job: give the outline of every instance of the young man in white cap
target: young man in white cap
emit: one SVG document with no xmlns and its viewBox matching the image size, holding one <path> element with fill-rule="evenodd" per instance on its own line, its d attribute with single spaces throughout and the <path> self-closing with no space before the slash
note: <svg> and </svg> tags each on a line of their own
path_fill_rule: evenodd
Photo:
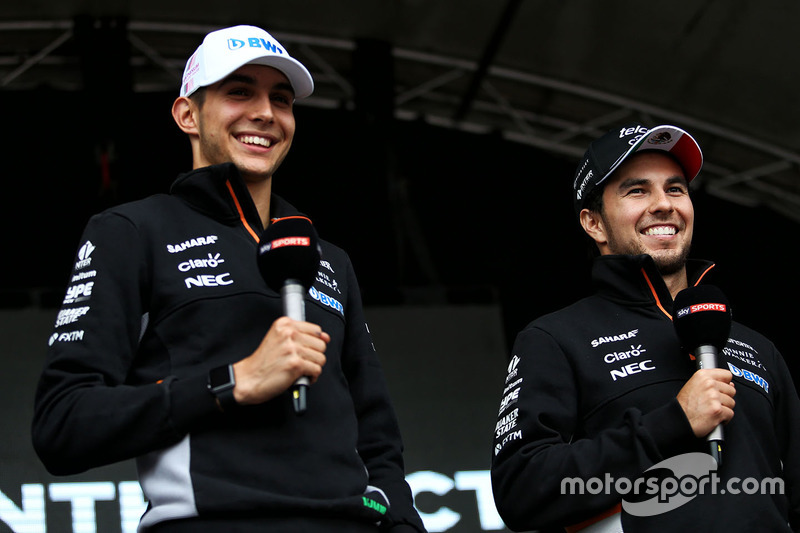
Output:
<svg viewBox="0 0 800 533">
<path fill-rule="evenodd" d="M 700 302 L 700 307 L 673 305 L 674 299 L 709 287 L 713 263 L 687 259 L 695 220 L 688 187 L 702 166 L 702 152 L 693 138 L 680 128 L 666 125 L 649 128 L 637 123 L 618 128 L 591 143 L 573 179 L 573 201 L 580 223 L 600 253 L 593 263 L 592 276 L 595 294 L 528 324 L 515 341 L 495 432 L 492 472 L 494 496 L 500 514 L 512 529 L 600 532 L 751 531 L 798 531 L 800 524 L 800 409 L 797 393 L 782 356 L 766 338 L 728 318 L 721 335 L 716 367 L 698 369 L 693 355 L 706 345 L 689 346 L 675 328 L 686 310 L 728 312 L 727 302 Z M 710 449 L 707 437 L 720 425 L 724 426 L 724 443 Z"/>
<path fill-rule="evenodd" d="M 363 314 L 357 282 L 346 252 L 320 240 L 321 258 L 304 304 L 306 321 L 283 316 L 281 295 L 267 285 L 257 263 L 258 244 L 267 227 L 283 219 L 304 218 L 298 210 L 271 192 L 273 176 L 290 149 L 295 129 L 293 101 L 311 94 L 314 84 L 308 71 L 262 28 L 238 25 L 210 33 L 188 61 L 172 116 L 191 141 L 194 170 L 177 178 L 169 193 L 107 210 L 91 219 L 86 228 L 37 392 L 33 436 L 35 448 L 51 473 L 68 474 L 135 457 L 147 506 L 139 530 L 160 532 L 249 531 L 313 532 L 424 531 L 405 479 L 399 430 Z M 301 376 L 310 379 L 308 407 L 300 417 L 294 410 L 291 387 Z"/>
</svg>

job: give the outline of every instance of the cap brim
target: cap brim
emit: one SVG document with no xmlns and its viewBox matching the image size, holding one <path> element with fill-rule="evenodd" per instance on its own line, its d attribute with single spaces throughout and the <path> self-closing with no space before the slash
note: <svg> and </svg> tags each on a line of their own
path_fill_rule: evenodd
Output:
<svg viewBox="0 0 800 533">
<path fill-rule="evenodd" d="M 295 93 L 295 98 L 304 98 L 310 96 L 314 89 L 313 79 L 308 71 L 303 64 L 291 57 L 267 56 L 257 58 L 253 59 L 243 64 L 255 64 L 269 66 L 277 69 L 284 73 L 288 79 Z"/>
<path fill-rule="evenodd" d="M 291 57 L 284 57 L 273 55 L 255 55 L 257 56 L 244 57 L 240 62 L 226 65 L 227 68 L 214 74 L 209 74 L 205 80 L 197 85 L 193 90 L 203 86 L 212 85 L 222 80 L 243 66 L 250 64 L 270 66 L 282 72 L 287 78 L 295 94 L 295 98 L 304 98 L 310 96 L 314 89 L 313 79 L 303 64 Z"/>
</svg>

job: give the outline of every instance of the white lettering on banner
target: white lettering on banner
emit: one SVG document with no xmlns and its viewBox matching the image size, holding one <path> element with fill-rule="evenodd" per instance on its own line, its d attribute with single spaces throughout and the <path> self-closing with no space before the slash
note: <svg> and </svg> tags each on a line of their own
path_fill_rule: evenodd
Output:
<svg viewBox="0 0 800 533">
<path fill-rule="evenodd" d="M 116 494 L 115 485 L 110 482 L 86 482 L 82 483 L 58 483 L 50 484 L 48 492 L 52 502 L 71 502 L 73 531 L 85 533 L 96 533 L 95 501 L 114 501 Z"/>
<path fill-rule="evenodd" d="M 118 483 L 118 492 L 113 482 L 88 482 L 54 483 L 49 485 L 47 493 L 51 502 L 69 502 L 71 507 L 72 531 L 82 533 L 97 532 L 97 525 L 95 503 L 101 501 L 114 501 L 118 494 L 121 520 L 120 524 L 122 533 L 135 533 L 141 516 L 147 507 L 138 482 L 132 481 L 126 481 Z M 46 516 L 45 486 L 41 484 L 23 484 L 21 488 L 21 508 L 0 491 L 0 522 L 4 523 L 15 533 L 47 533 Z"/>
<path fill-rule="evenodd" d="M 118 501 L 121 533 L 136 533 L 139 520 L 147 507 L 139 483 L 135 481 L 123 481 L 116 484 L 110 481 L 41 484 L 35 483 L 21 485 L 21 505 L 17 503 L 0 491 L 0 524 L 5 524 L 13 533 L 47 533 L 47 502 L 67 502 L 71 507 L 72 531 L 80 533 L 102 531 L 110 525 L 98 523 L 96 505 L 100 502 Z M 505 526 L 494 505 L 489 469 L 469 471 L 456 471 L 452 478 L 444 474 L 432 471 L 420 471 L 411 473 L 406 477 L 416 504 L 418 495 L 430 493 L 439 496 L 444 496 L 454 490 L 462 492 L 475 491 L 478 519 L 482 531 L 501 531 Z M 440 506 L 432 512 L 425 512 L 424 506 L 419 512 L 427 530 L 431 533 L 448 531 L 461 521 L 466 511 L 459 512 L 445 506 Z M 51 524 L 53 531 L 70 530 L 64 524 Z M 420 500 L 430 501 L 423 496 Z"/>
<path fill-rule="evenodd" d="M 0 492 L 0 520 L 10 527 L 16 533 L 46 532 L 46 519 L 44 497 L 44 487 L 40 484 L 23 484 L 21 488 L 21 508 L 17 507 L 13 501 Z"/>
<path fill-rule="evenodd" d="M 490 473 L 486 470 L 456 472 L 453 479 L 443 474 L 431 471 L 420 471 L 410 474 L 406 477 L 415 501 L 420 493 L 432 493 L 438 496 L 444 496 L 455 488 L 459 491 L 475 491 L 476 495 L 479 519 L 482 530 L 489 531 L 502 530 L 505 526 L 495 507 L 492 493 Z M 463 515 L 445 506 L 441 506 L 433 513 L 428 513 L 418 508 L 419 513 L 427 530 L 431 533 L 447 531 L 456 525 Z"/>
</svg>

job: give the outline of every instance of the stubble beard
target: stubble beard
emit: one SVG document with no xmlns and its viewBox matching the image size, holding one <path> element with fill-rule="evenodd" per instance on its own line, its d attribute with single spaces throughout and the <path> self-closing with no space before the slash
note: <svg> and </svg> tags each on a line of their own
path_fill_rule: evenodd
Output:
<svg viewBox="0 0 800 533">
<path fill-rule="evenodd" d="M 627 255 L 649 255 L 654 261 L 658 269 L 662 276 L 668 276 L 680 272 L 685 266 L 687 262 L 690 250 L 690 243 L 679 249 L 652 251 L 645 248 L 640 242 L 636 241 L 629 243 L 622 243 L 617 240 L 613 232 L 609 228 L 608 235 L 608 247 L 614 254 Z"/>
</svg>

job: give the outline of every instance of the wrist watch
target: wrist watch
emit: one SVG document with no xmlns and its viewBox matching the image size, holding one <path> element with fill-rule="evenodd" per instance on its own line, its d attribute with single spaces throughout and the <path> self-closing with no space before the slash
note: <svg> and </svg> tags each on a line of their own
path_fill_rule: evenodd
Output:
<svg viewBox="0 0 800 533">
<path fill-rule="evenodd" d="M 234 370 L 232 364 L 228 364 L 211 369 L 208 374 L 208 390 L 215 398 L 218 408 L 223 412 L 231 410 L 238 405 L 234 397 L 233 390 L 235 386 Z"/>
</svg>

